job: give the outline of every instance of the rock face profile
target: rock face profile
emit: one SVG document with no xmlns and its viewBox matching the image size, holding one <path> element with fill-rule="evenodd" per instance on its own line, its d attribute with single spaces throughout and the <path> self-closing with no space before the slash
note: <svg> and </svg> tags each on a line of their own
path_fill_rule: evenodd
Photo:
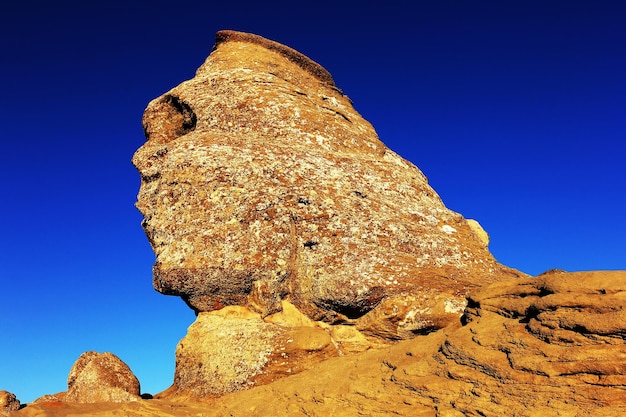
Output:
<svg viewBox="0 0 626 417">
<path fill-rule="evenodd" d="M 99 353 L 90 351 L 82 354 L 75 363 L 70 371 L 68 378 L 68 390 L 64 397 L 64 401 L 80 403 L 111 402 L 120 402 L 135 401 L 139 399 L 140 389 L 139 381 L 126 364 L 116 356 L 109 352 Z"/>
<path fill-rule="evenodd" d="M 156 255 L 153 275 L 155 288 L 162 293 L 181 296 L 195 312 L 209 312 L 236 305 L 258 313 L 262 319 L 280 312 L 285 300 L 311 320 L 321 323 L 353 325 L 367 337 L 384 341 L 398 340 L 433 331 L 459 319 L 469 291 L 499 279 L 525 275 L 499 264 L 487 250 L 488 237 L 477 224 L 446 208 L 419 169 L 393 152 L 381 142 L 372 126 L 357 113 L 349 99 L 336 87 L 330 74 L 314 61 L 287 47 L 252 34 L 224 31 L 217 34 L 216 47 L 194 77 L 149 103 L 142 119 L 147 140 L 132 159 L 142 178 L 137 205 L 144 217 L 143 226 Z"/>
</svg>

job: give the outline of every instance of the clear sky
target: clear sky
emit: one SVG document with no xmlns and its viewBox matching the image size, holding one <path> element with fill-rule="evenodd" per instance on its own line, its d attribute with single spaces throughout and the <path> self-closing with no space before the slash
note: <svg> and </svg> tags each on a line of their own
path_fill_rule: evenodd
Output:
<svg viewBox="0 0 626 417">
<path fill-rule="evenodd" d="M 144 140 L 140 119 L 147 102 L 192 76 L 210 52 L 217 29 L 232 29 L 256 33 L 295 48 L 326 67 L 363 116 L 374 124 L 383 142 L 422 169 L 448 207 L 480 222 L 492 237 L 491 250 L 500 262 L 534 275 L 555 267 L 567 270 L 626 269 L 626 2 L 601 0 L 481 1 L 263 1 L 3 1 L 0 7 L 0 125 L 2 190 L 0 204 L 0 388 L 14 392 L 23 403 L 42 395 L 65 390 L 69 368 L 84 350 L 111 351 L 127 362 L 141 381 L 143 392 L 155 393 L 167 388 L 173 378 L 175 346 L 195 317 L 180 299 L 157 294 L 151 287 L 152 252 L 140 226 L 141 217 L 133 206 L 140 179 L 129 159 Z"/>
</svg>

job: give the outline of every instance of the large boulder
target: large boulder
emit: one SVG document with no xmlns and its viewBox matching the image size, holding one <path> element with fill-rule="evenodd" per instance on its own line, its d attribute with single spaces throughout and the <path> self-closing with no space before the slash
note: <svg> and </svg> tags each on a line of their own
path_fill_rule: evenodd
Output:
<svg viewBox="0 0 626 417">
<path fill-rule="evenodd" d="M 121 402 L 135 401 L 140 399 L 140 383 L 129 367 L 119 358 L 110 352 L 100 353 L 90 351 L 82 354 L 77 360 L 71 369 L 68 378 L 68 390 L 62 400 L 72 403 Z"/>
<path fill-rule="evenodd" d="M 149 103 L 142 119 L 147 141 L 132 158 L 142 178 L 137 205 L 144 217 L 143 227 L 157 257 L 153 271 L 154 288 L 165 294 L 181 296 L 199 316 L 186 339 L 178 345 L 176 375 L 172 390 L 198 396 L 215 395 L 269 381 L 281 373 L 267 357 L 283 345 L 284 335 L 300 327 L 267 321 L 289 303 L 331 339 L 335 348 L 314 356 L 319 359 L 345 352 L 349 353 L 434 331 L 460 319 L 469 291 L 503 278 L 526 276 L 498 263 L 487 249 L 488 237 L 480 225 L 446 208 L 421 171 L 386 147 L 379 139 L 372 125 L 361 117 L 324 68 L 293 49 L 255 35 L 229 31 L 218 32 L 215 48 L 194 77 Z M 202 314 L 222 309 L 233 305 L 258 314 L 253 320 Z M 294 372 L 306 366 L 291 366 Z"/>
<path fill-rule="evenodd" d="M 181 397 L 200 397 L 217 396 L 263 384 L 309 369 L 314 365 L 331 357 L 339 356 L 341 352 L 333 342 L 330 332 L 308 319 L 290 304 L 285 304 L 282 312 L 263 319 L 260 315 L 244 307 L 230 306 L 214 312 L 202 312 L 190 327 L 187 334 L 179 343 L 176 350 L 176 370 L 172 387 L 157 396 L 158 398 Z"/>
<path fill-rule="evenodd" d="M 143 119 L 147 141 L 132 158 L 142 177 L 137 206 L 144 217 L 143 226 L 156 255 L 153 273 L 155 288 L 162 293 L 181 296 L 196 312 L 217 310 L 228 305 L 246 306 L 266 316 L 279 311 L 285 298 L 312 319 L 335 323 L 359 319 L 393 298 L 392 305 L 411 305 L 403 310 L 412 317 L 406 332 L 425 333 L 458 319 L 469 290 L 505 277 L 523 275 L 499 264 L 488 251 L 482 229 L 446 207 L 418 168 L 397 155 L 380 141 L 373 127 L 356 112 L 349 98 L 336 87 L 330 74 L 315 62 L 288 47 L 251 34 L 226 31 L 217 33 L 216 47 L 194 77 L 149 103 Z M 393 324 L 405 318 L 385 316 Z"/>
</svg>

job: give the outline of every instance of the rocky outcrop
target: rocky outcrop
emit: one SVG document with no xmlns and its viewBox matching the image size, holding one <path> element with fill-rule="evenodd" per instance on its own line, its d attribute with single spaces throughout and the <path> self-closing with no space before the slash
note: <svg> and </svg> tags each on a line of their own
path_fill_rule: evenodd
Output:
<svg viewBox="0 0 626 417">
<path fill-rule="evenodd" d="M 425 332 L 457 318 L 458 307 L 442 315 L 421 303 L 441 294 L 437 306 L 445 313 L 445 305 L 462 303 L 469 289 L 518 273 L 497 263 L 486 248 L 485 236 L 475 233 L 480 227 L 446 208 L 418 168 L 389 150 L 378 138 L 372 126 L 359 115 L 322 67 L 292 49 L 253 35 L 227 31 L 218 33 L 216 47 L 194 77 L 149 103 L 143 118 L 147 141 L 132 158 L 143 179 L 137 205 L 144 216 L 143 226 L 157 257 L 154 269 L 154 287 L 163 293 L 182 296 L 195 311 L 213 311 L 228 305 L 246 306 L 265 316 L 280 310 L 282 299 L 287 299 L 312 319 L 335 322 L 361 318 L 387 299 L 411 295 L 416 319 L 416 332 Z"/>
<path fill-rule="evenodd" d="M 326 361 L 313 369 L 269 385 L 222 398 L 213 406 L 216 416 L 226 411 L 238 415 L 337 415 L 350 416 L 373 415 L 440 416 L 621 416 L 626 412 L 626 271 L 598 272 L 556 273 L 523 280 L 507 281 L 491 285 L 473 294 L 463 322 L 424 337 L 398 343 L 389 348 Z"/>
<path fill-rule="evenodd" d="M 388 362 L 393 369 L 390 381 L 431 400 L 441 410 L 449 409 L 467 415 L 594 415 L 618 415 L 626 410 L 626 310 L 626 271 L 611 272 L 551 273 L 531 279 L 493 284 L 472 295 L 464 317 L 465 326 L 449 330 L 435 353 L 429 355 L 426 365 L 411 358 L 422 356 L 419 350 L 407 349 L 407 356 Z"/>
<path fill-rule="evenodd" d="M 611 271 L 568 273 L 558 272 L 533 278 L 495 283 L 472 294 L 463 320 L 423 337 L 402 341 L 383 349 L 371 349 L 357 354 L 334 357 L 298 374 L 247 390 L 235 392 L 206 402 L 188 401 L 174 403 L 160 399 L 118 406 L 107 405 L 108 415 L 167 416 L 326 416 L 476 416 L 563 416 L 621 417 L 626 413 L 626 321 L 624 317 L 626 306 L 626 271 Z M 68 405 L 61 404 L 54 412 L 55 416 L 93 415 L 104 410 L 83 409 L 82 413 Z M 19 416 L 46 416 L 47 406 L 40 404 L 20 411 Z"/>
<path fill-rule="evenodd" d="M 87 403 L 104 402 L 120 402 L 135 401 L 139 399 L 140 389 L 139 381 L 126 364 L 114 354 L 107 352 L 101 354 L 96 352 L 85 352 L 80 356 L 71 369 L 68 378 L 68 392 L 61 398 L 67 402 Z"/>
<path fill-rule="evenodd" d="M 180 296 L 198 313 L 220 310 L 227 306 L 240 306 L 260 314 L 258 320 L 217 324 L 217 316 L 201 315 L 190 331 L 207 339 L 216 336 L 216 329 L 231 326 L 249 337 L 264 329 L 259 343 L 278 347 L 286 329 L 258 321 L 281 311 L 284 300 L 315 322 L 355 326 L 357 333 L 351 333 L 359 348 L 409 338 L 445 327 L 460 318 L 468 291 L 496 280 L 525 275 L 497 263 L 487 249 L 488 237 L 478 223 L 447 209 L 419 169 L 393 152 L 380 141 L 372 126 L 357 113 L 349 99 L 336 87 L 330 74 L 315 62 L 288 47 L 254 35 L 227 31 L 217 33 L 216 47 L 194 77 L 149 103 L 142 119 L 147 140 L 132 159 L 142 179 L 137 205 L 144 217 L 143 226 L 156 255 L 153 275 L 155 288 L 162 293 Z M 240 375 L 217 383 L 221 386 L 243 387 L 252 381 L 241 376 L 261 371 L 259 367 L 240 368 Z M 177 368 L 178 382 L 194 380 L 181 375 L 206 375 L 207 370 Z M 223 361 L 239 361 L 238 348 L 213 353 Z M 177 358 L 193 357 L 187 343 L 178 349 Z M 201 356 L 207 360 L 214 355 L 203 349 Z M 227 359 L 225 353 L 236 355 Z"/>
<path fill-rule="evenodd" d="M 9 392 L 4 390 L 0 390 L 0 417 L 8 416 L 11 412 L 19 410 L 20 406 L 20 402 L 15 395 Z"/>
</svg>

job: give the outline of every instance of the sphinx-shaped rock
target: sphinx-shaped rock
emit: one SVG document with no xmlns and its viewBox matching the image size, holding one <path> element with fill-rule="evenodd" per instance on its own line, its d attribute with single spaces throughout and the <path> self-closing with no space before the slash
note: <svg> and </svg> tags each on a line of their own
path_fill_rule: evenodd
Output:
<svg viewBox="0 0 626 417">
<path fill-rule="evenodd" d="M 181 296 L 195 311 L 212 311 L 228 305 L 248 306 L 265 316 L 280 310 L 282 299 L 287 299 L 312 319 L 336 322 L 362 317 L 388 298 L 410 296 L 416 308 L 411 311 L 423 329 L 432 329 L 457 318 L 460 310 L 449 306 L 462 304 L 469 289 L 518 273 L 497 263 L 486 248 L 485 238 L 460 215 L 447 209 L 418 168 L 394 153 L 379 140 L 372 126 L 355 111 L 350 100 L 336 87 L 330 75 L 322 67 L 292 49 L 254 35 L 227 31 L 218 32 L 216 47 L 194 77 L 148 104 L 143 120 L 147 141 L 132 158 L 142 180 L 137 206 L 144 216 L 143 226 L 157 257 L 153 271 L 155 288 L 162 293 Z M 440 294 L 438 305 L 420 307 L 420 303 Z"/>
<path fill-rule="evenodd" d="M 138 380 L 127 365 L 114 354 L 107 352 L 101 354 L 90 351 L 82 354 L 77 360 L 71 369 L 68 378 L 68 392 L 62 397 L 65 402 L 76 403 L 119 402 L 136 401 L 140 399 L 140 385 Z"/>
<path fill-rule="evenodd" d="M 497 263 L 487 249 L 488 237 L 479 224 L 447 209 L 419 169 L 394 153 L 380 141 L 373 127 L 357 113 L 349 99 L 336 87 L 330 74 L 315 62 L 288 47 L 254 35 L 227 31 L 217 33 L 216 47 L 194 77 L 149 103 L 142 120 L 147 140 L 132 158 L 142 178 L 137 205 L 144 217 L 143 227 L 157 257 L 153 271 L 154 288 L 165 294 L 181 296 L 200 316 L 177 350 L 177 371 L 173 390 L 198 396 L 218 394 L 271 380 L 282 372 L 262 357 L 261 351 L 278 352 L 286 334 L 302 327 L 267 322 L 288 303 L 326 332 L 335 348 L 316 355 L 322 359 L 428 333 L 460 319 L 468 291 L 499 279 L 525 275 Z M 194 341 L 213 340 L 226 326 L 237 330 L 242 340 L 251 340 L 249 353 L 230 343 L 220 345 Z M 260 315 L 252 320 L 203 314 L 229 306 L 238 306 Z M 219 363 L 247 363 L 236 372 L 212 369 Z M 254 350 L 257 361 L 253 364 L 248 356 Z"/>
</svg>

